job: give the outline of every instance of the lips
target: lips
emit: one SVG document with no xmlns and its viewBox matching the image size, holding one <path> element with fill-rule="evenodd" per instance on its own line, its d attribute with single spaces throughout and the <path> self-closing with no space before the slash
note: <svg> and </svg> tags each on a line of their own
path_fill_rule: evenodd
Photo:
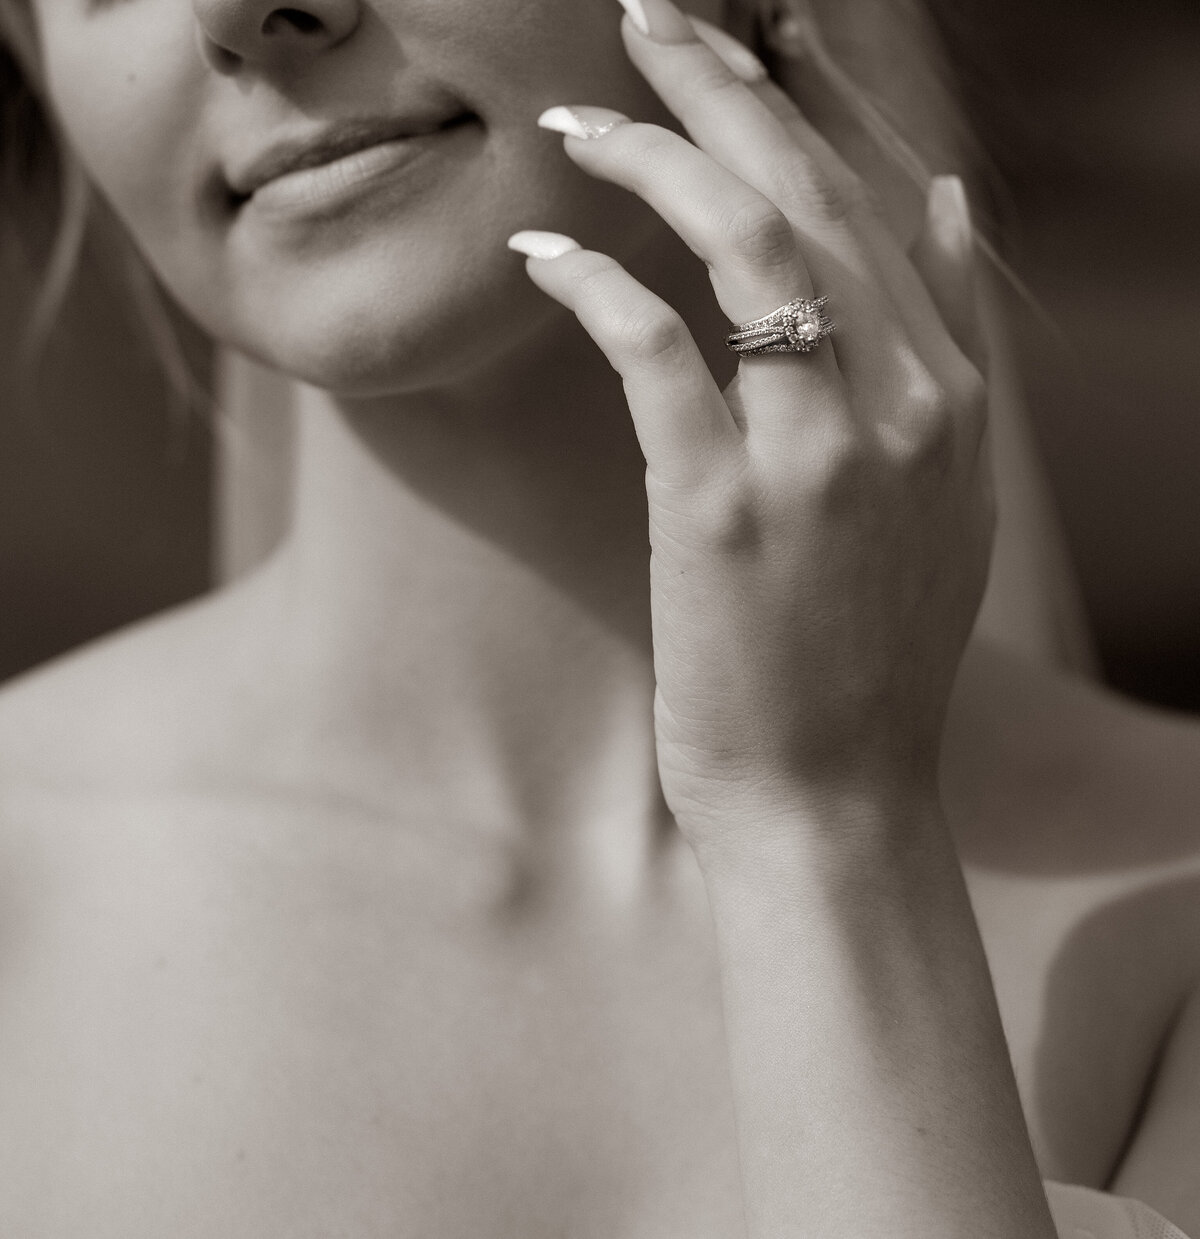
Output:
<svg viewBox="0 0 1200 1239">
<path fill-rule="evenodd" d="M 315 133 L 280 140 L 226 172 L 225 178 L 233 204 L 241 205 L 263 188 L 292 174 L 347 162 L 364 152 L 437 133 L 474 119 L 470 114 L 460 113 L 449 117 L 409 118 L 369 118 L 344 120 L 327 125 Z"/>
</svg>

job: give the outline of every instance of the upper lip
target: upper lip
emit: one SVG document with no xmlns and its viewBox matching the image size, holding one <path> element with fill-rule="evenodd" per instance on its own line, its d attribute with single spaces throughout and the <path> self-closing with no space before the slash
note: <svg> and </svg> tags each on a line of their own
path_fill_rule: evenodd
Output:
<svg viewBox="0 0 1200 1239">
<path fill-rule="evenodd" d="M 250 158 L 227 171 L 226 180 L 233 195 L 247 198 L 263 185 L 286 174 L 332 162 L 351 153 L 388 141 L 427 134 L 442 128 L 454 118 L 443 114 L 437 117 L 409 118 L 351 118 L 327 124 L 318 131 L 277 140 Z"/>
</svg>

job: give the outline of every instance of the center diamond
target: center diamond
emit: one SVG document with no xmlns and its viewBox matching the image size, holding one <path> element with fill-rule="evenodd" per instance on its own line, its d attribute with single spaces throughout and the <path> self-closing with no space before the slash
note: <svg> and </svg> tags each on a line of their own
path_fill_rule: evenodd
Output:
<svg viewBox="0 0 1200 1239">
<path fill-rule="evenodd" d="M 791 317 L 788 326 L 788 334 L 791 338 L 793 343 L 813 343 L 818 340 L 821 330 L 821 325 L 819 316 L 811 311 L 803 309 L 797 309 Z"/>
</svg>

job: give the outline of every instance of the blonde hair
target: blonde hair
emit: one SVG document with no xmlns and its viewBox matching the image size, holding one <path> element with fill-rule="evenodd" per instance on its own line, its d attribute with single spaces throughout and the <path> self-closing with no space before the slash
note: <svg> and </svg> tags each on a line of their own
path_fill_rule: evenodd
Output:
<svg viewBox="0 0 1200 1239">
<path fill-rule="evenodd" d="M 4 258 L 38 272 L 37 289 L 21 345 L 21 359 L 27 364 L 40 353 L 72 283 L 86 235 L 91 195 L 87 179 L 67 144 L 62 141 L 44 99 L 34 23 L 29 8 L 18 0 L 0 0 L 0 149 L 5 153 L 0 167 L 6 208 L 3 221 Z M 48 238 L 42 220 L 57 221 Z"/>
<path fill-rule="evenodd" d="M 96 218 L 98 201 L 85 170 L 61 132 L 45 93 L 35 22 L 26 0 L 0 0 L 0 187 L 4 209 L 0 213 L 0 244 L 4 261 L 32 274 L 34 291 L 18 346 L 18 372 L 26 403 L 33 403 L 32 390 L 39 365 L 74 283 Z M 119 249 L 117 269 L 124 291 L 167 378 L 174 413 L 204 405 L 209 400 L 186 358 L 157 281 L 131 242 L 114 227 Z"/>
</svg>

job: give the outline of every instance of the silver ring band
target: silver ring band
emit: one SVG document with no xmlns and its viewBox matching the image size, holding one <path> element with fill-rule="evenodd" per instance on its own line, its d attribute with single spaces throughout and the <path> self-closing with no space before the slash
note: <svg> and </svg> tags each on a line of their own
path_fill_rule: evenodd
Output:
<svg viewBox="0 0 1200 1239">
<path fill-rule="evenodd" d="M 763 317 L 738 326 L 726 336 L 725 344 L 733 351 L 745 357 L 784 352 L 808 353 L 814 351 L 822 341 L 835 330 L 835 324 L 822 312 L 829 298 L 822 296 L 814 299 L 797 298 Z"/>
</svg>

